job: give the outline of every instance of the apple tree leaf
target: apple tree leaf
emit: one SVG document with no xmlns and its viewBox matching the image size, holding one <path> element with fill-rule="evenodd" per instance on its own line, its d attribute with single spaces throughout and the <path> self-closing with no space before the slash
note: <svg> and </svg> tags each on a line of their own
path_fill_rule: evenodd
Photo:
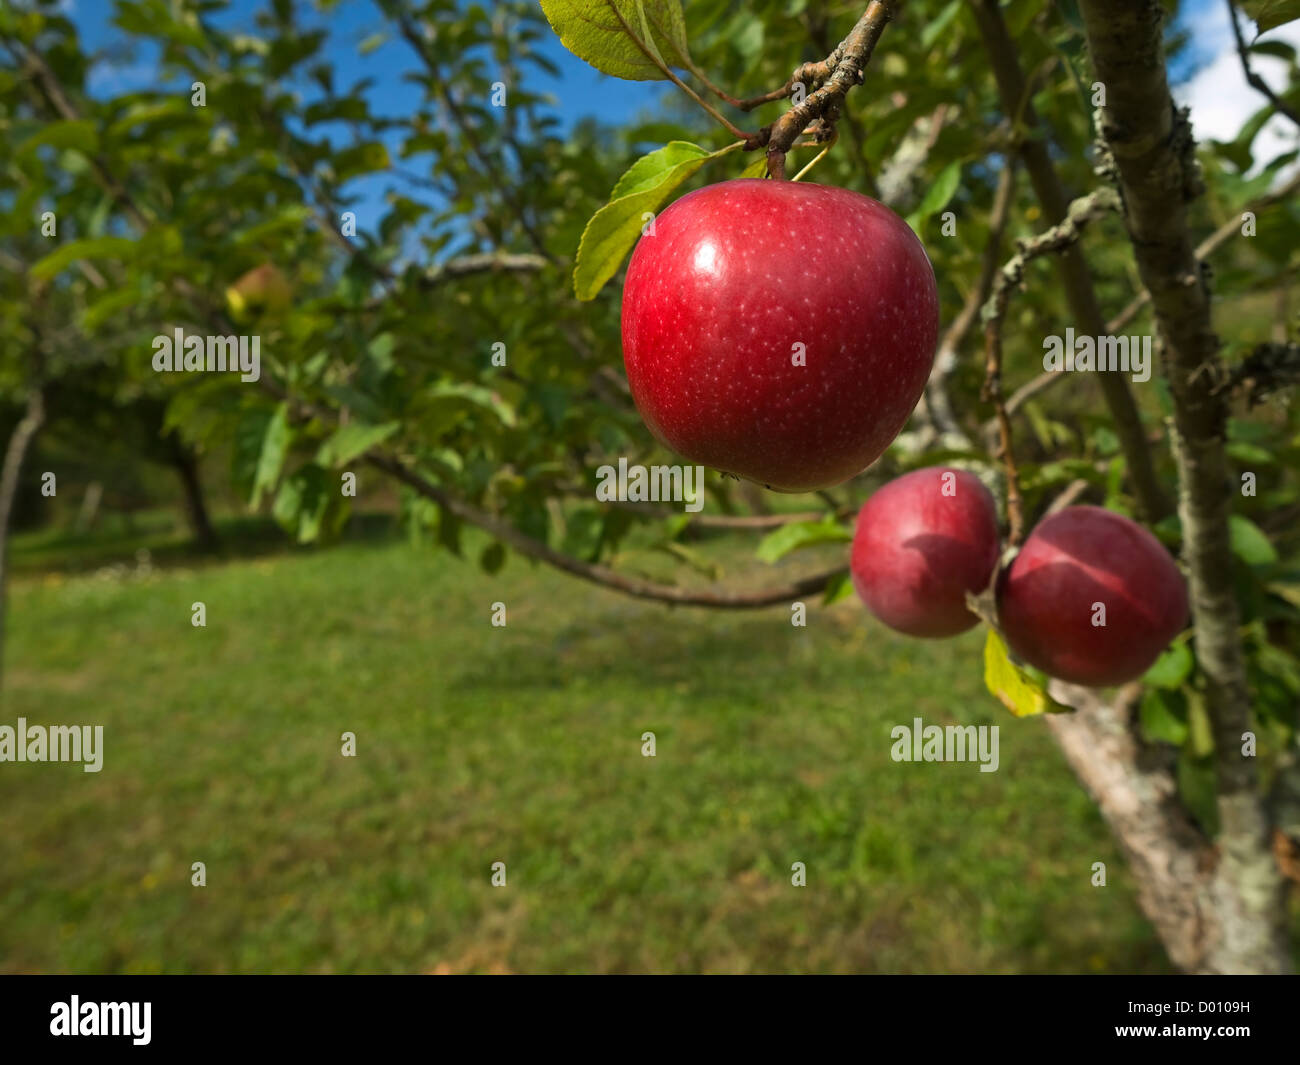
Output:
<svg viewBox="0 0 1300 1065">
<path fill-rule="evenodd" d="M 1268 565 L 1277 562 L 1279 557 L 1275 547 L 1258 525 L 1241 515 L 1234 514 L 1229 516 L 1229 527 L 1231 551 L 1249 566 Z"/>
<path fill-rule="evenodd" d="M 287 403 L 280 403 L 267 423 L 252 487 L 250 506 L 255 508 L 259 505 L 263 491 L 271 489 L 279 479 L 288 449 L 291 435 Z"/>
<path fill-rule="evenodd" d="M 40 280 L 49 280 L 78 260 L 110 258 L 114 259 L 131 258 L 139 252 L 139 242 L 127 238 L 111 236 L 75 240 L 63 245 L 36 261 L 30 268 L 30 274 Z"/>
<path fill-rule="evenodd" d="M 326 468 L 340 467 L 387 439 L 401 427 L 401 422 L 393 421 L 378 425 L 372 425 L 356 422 L 342 426 L 323 442 L 316 456 L 317 463 Z"/>
<path fill-rule="evenodd" d="M 1187 699 L 1182 692 L 1154 688 L 1145 692 L 1139 707 L 1139 717 L 1144 737 L 1150 741 L 1161 741 L 1180 746 L 1187 740 L 1189 731 Z"/>
<path fill-rule="evenodd" d="M 1179 688 L 1190 675 L 1194 666 L 1193 654 L 1187 644 L 1182 642 L 1173 644 L 1162 653 L 1144 675 L 1142 679 L 1145 684 L 1157 688 L 1170 690 Z"/>
<path fill-rule="evenodd" d="M 609 202 L 588 221 L 579 244 L 574 271 L 574 290 L 579 300 L 591 300 L 616 272 L 641 235 L 649 214 L 656 212 L 676 190 L 707 161 L 740 148 L 740 141 L 714 153 L 687 142 L 675 141 L 639 159 L 618 181 Z"/>
<path fill-rule="evenodd" d="M 1240 6 L 1256 23 L 1259 34 L 1269 30 L 1285 24 L 1300 17 L 1300 0 L 1241 0 Z"/>
<path fill-rule="evenodd" d="M 1007 646 L 997 631 L 989 628 L 984 651 L 985 685 L 1016 717 L 1031 716 L 1046 712 L 1070 712 L 1070 708 L 1056 702 L 1039 682 L 1024 669 L 1011 660 Z"/>
<path fill-rule="evenodd" d="M 852 540 L 852 533 L 831 518 L 815 522 L 794 522 L 781 526 L 765 536 L 756 548 L 756 557 L 761 561 L 773 563 L 796 549 L 827 542 L 848 542 Z"/>
<path fill-rule="evenodd" d="M 610 195 L 611 201 L 657 186 L 673 168 L 681 164 L 702 161 L 711 155 L 708 150 L 686 141 L 672 141 L 662 147 L 639 158 L 619 179 Z"/>
<path fill-rule="evenodd" d="M 295 535 L 302 544 L 335 537 L 346 522 L 349 512 L 347 501 L 340 493 L 327 471 L 313 463 L 301 467 L 285 479 L 279 490 L 272 509 L 273 517 L 285 530 Z"/>
<path fill-rule="evenodd" d="M 823 598 L 823 605 L 827 606 L 832 605 L 852 595 L 854 589 L 850 572 L 846 570 L 832 576 L 829 580 Z"/>
<path fill-rule="evenodd" d="M 689 67 L 684 14 L 679 0 L 541 0 L 542 10 L 564 46 L 575 55 L 602 72 L 627 80 L 665 80 L 666 76 L 656 59 L 666 66 Z"/>
<path fill-rule="evenodd" d="M 928 218 L 944 209 L 955 194 L 960 183 L 961 171 L 961 161 L 953 161 L 944 168 L 929 189 L 916 209 L 908 218 L 909 225 L 915 230 Z"/>
</svg>

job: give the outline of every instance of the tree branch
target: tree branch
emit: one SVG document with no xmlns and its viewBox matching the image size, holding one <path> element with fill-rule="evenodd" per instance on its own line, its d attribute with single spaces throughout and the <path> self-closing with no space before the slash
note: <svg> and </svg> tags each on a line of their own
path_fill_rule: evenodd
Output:
<svg viewBox="0 0 1300 1065">
<path fill-rule="evenodd" d="M 1263 78 L 1254 71 L 1250 65 L 1245 41 L 1239 24 L 1235 2 L 1226 0 L 1229 18 L 1234 34 L 1236 48 L 1244 75 L 1249 85 L 1266 98 L 1278 112 L 1300 127 L 1300 115 L 1286 104 L 1271 88 Z"/>
<path fill-rule="evenodd" d="M 817 88 L 770 126 L 763 128 L 752 144 L 756 147 L 766 146 L 769 172 L 777 179 L 784 178 L 785 155 L 810 123 L 820 118 L 833 123 L 843 99 L 851 88 L 862 82 L 864 70 L 887 23 L 894 18 L 901 0 L 872 0 L 864 14 L 846 37 L 824 62 L 801 65 L 791 77 L 790 84 L 799 81 L 821 82 Z"/>
<path fill-rule="evenodd" d="M 1100 215 L 1120 209 L 1119 197 L 1113 188 L 1104 186 L 1069 204 L 1064 220 L 1035 237 L 1018 241 L 1018 252 L 997 273 L 992 292 L 981 313 L 985 329 L 986 351 L 986 373 L 982 394 L 985 401 L 993 403 L 999 434 L 999 453 L 1006 470 L 1007 509 L 1009 522 L 1008 546 L 1019 546 L 1024 531 L 1023 512 L 1009 416 L 1002 399 L 1001 386 L 1001 369 L 1002 353 L 1001 328 L 1012 291 L 1022 283 L 1026 266 L 1035 258 L 1075 247 L 1087 223 Z"/>
<path fill-rule="evenodd" d="M 1170 505 L 1158 478 L 1144 428 L 1127 379 L 1118 374 L 1104 373 L 1095 375 L 1119 439 L 1140 510 L 1148 521 L 1155 521 L 1169 513 Z M 1040 125 L 1030 98 L 1030 87 L 1020 67 L 1017 49 L 1004 22 L 998 0 L 972 0 L 972 9 L 998 88 L 1002 111 L 1010 118 L 1019 114 L 1021 121 L 1015 125 L 1034 132 Z M 1086 260 L 1077 248 L 1068 248 L 1057 260 L 1067 302 L 1082 334 L 1100 336 L 1108 335 Z M 1031 136 L 1020 139 L 1018 149 L 1048 224 L 1056 224 L 1065 218 L 1069 200 L 1049 152 L 1046 137 Z"/>
<path fill-rule="evenodd" d="M 750 591 L 690 589 L 628 576 L 601 565 L 584 562 L 555 550 L 492 515 L 456 498 L 394 457 L 373 451 L 366 456 L 368 462 L 437 504 L 461 520 L 478 527 L 525 556 L 544 562 L 571 575 L 633 597 L 672 604 L 735 609 L 756 609 L 790 602 L 823 592 L 830 580 L 847 570 L 845 565 L 784 585 Z"/>
<path fill-rule="evenodd" d="M 1012 416 L 1031 399 L 1043 393 L 1066 376 L 1061 373 L 1045 371 L 1017 389 L 1007 401 L 1007 410 Z M 1241 233 L 1242 223 L 1238 216 L 1225 222 L 1197 246 L 1195 254 L 1199 260 L 1206 260 L 1228 241 Z M 1127 304 L 1105 327 L 1106 335 L 1120 334 L 1150 302 L 1150 293 L 1144 289 Z M 1257 213 L 1277 203 L 1289 200 L 1300 188 L 1300 170 L 1290 179 L 1275 189 L 1247 205 L 1245 212 Z"/>
</svg>

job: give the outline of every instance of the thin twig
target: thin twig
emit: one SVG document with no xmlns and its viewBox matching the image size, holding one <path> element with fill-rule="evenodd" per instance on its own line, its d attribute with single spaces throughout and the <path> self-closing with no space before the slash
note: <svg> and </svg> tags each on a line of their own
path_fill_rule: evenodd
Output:
<svg viewBox="0 0 1300 1065">
<path fill-rule="evenodd" d="M 1064 378 L 1064 374 L 1046 370 L 1016 390 L 1007 401 L 1008 414 L 1014 415 L 1028 402 Z M 1195 253 L 1198 260 L 1206 260 L 1224 244 L 1243 230 L 1239 211 L 1236 216 L 1228 220 L 1197 246 Z M 1113 336 L 1123 331 L 1151 301 L 1150 292 L 1144 289 L 1129 302 L 1106 326 L 1105 334 Z M 1256 213 L 1274 204 L 1288 200 L 1300 190 L 1300 170 L 1287 181 L 1245 207 L 1245 212 Z M 994 428 L 991 420 L 985 429 Z"/>
<path fill-rule="evenodd" d="M 1300 115 L 1276 94 L 1263 78 L 1256 73 L 1250 65 L 1247 52 L 1247 46 L 1238 21 L 1236 6 L 1233 0 L 1227 0 L 1229 19 L 1233 30 L 1237 50 L 1244 75 L 1249 85 L 1266 98 L 1278 112 L 1300 127 Z"/>
<path fill-rule="evenodd" d="M 1120 199 L 1113 187 L 1103 186 L 1070 204 L 1064 220 L 1035 237 L 1019 241 L 1019 251 L 1001 268 L 995 279 L 992 293 L 981 312 L 985 327 L 986 354 L 985 379 L 981 395 L 984 401 L 993 404 L 999 433 L 999 450 L 1006 472 L 1010 547 L 1019 545 L 1023 532 L 1023 512 L 1009 416 L 1002 398 L 1001 387 L 1002 342 L 1001 327 L 1013 290 L 1021 284 L 1026 266 L 1035 258 L 1073 246 L 1079 239 L 1086 224 L 1104 213 L 1120 210 Z"/>
</svg>

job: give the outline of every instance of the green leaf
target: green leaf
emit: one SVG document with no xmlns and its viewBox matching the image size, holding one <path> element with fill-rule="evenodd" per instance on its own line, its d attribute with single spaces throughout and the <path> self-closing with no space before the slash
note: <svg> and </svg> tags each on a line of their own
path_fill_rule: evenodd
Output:
<svg viewBox="0 0 1300 1065">
<path fill-rule="evenodd" d="M 1192 755 L 1197 758 L 1203 758 L 1213 753 L 1214 749 L 1213 731 L 1204 697 L 1200 692 L 1189 691 L 1187 695 L 1190 739 L 1189 748 Z"/>
<path fill-rule="evenodd" d="M 929 51 L 960 12 L 962 5 L 962 0 L 952 0 L 945 8 L 925 26 L 920 35 L 921 50 Z"/>
<path fill-rule="evenodd" d="M 627 80 L 665 80 L 665 75 L 654 59 L 658 58 L 669 67 L 689 67 L 685 22 L 680 0 L 541 0 L 542 9 L 562 43 L 569 51 L 602 72 Z"/>
<path fill-rule="evenodd" d="M 987 689 L 995 696 L 1017 717 L 1031 716 L 1046 712 L 1070 712 L 1070 708 L 1057 703 L 1038 682 L 1023 669 L 1011 660 L 1006 644 L 996 630 L 989 628 L 984 653 L 984 678 Z"/>
<path fill-rule="evenodd" d="M 465 414 L 477 411 L 488 413 L 508 428 L 513 428 L 517 421 L 515 409 L 495 392 L 482 386 L 465 383 L 440 382 L 429 387 L 419 396 L 409 415 L 411 421 L 423 425 L 431 436 L 438 435 Z"/>
<path fill-rule="evenodd" d="M 1275 461 L 1274 455 L 1267 449 L 1254 444 L 1243 442 L 1230 442 L 1225 446 L 1226 454 L 1236 462 L 1247 467 L 1256 466 L 1273 465 Z"/>
<path fill-rule="evenodd" d="M 637 161 L 617 182 L 612 199 L 587 222 L 578 249 L 574 272 L 574 289 L 579 300 L 591 300 L 616 272 L 641 235 L 647 213 L 655 213 L 676 189 L 697 171 L 707 160 L 724 155 L 741 147 L 739 142 L 713 153 L 686 142 L 672 142 Z"/>
<path fill-rule="evenodd" d="M 563 552 L 585 561 L 595 561 L 600 553 L 604 527 L 604 516 L 601 510 L 594 506 L 589 505 L 576 508 L 565 517 L 565 530 L 561 548 Z"/>
<path fill-rule="evenodd" d="M 1163 652 L 1142 678 L 1145 684 L 1160 689 L 1178 689 L 1191 674 L 1194 664 L 1192 652 L 1186 643 L 1175 643 Z"/>
<path fill-rule="evenodd" d="M 748 164 L 739 176 L 742 178 L 760 179 L 767 177 L 767 158 L 765 152 L 756 152 L 753 161 Z"/>
<path fill-rule="evenodd" d="M 107 236 L 94 238 L 75 240 L 58 248 L 41 258 L 31 267 L 30 272 L 36 279 L 49 280 L 78 260 L 104 258 L 131 258 L 138 249 L 138 243 L 128 238 Z"/>
<path fill-rule="evenodd" d="M 955 161 L 947 165 L 928 190 L 913 215 L 921 221 L 943 210 L 955 194 L 959 185 L 961 174 L 961 161 Z"/>
<path fill-rule="evenodd" d="M 353 423 L 340 427 L 322 444 L 317 453 L 316 462 L 327 468 L 338 468 L 387 439 L 400 429 L 402 423 L 393 421 L 378 425 L 370 425 L 362 423 Z"/>
<path fill-rule="evenodd" d="M 854 591 L 850 572 L 846 570 L 831 577 L 827 584 L 823 599 L 823 605 L 832 605 L 850 596 Z"/>
<path fill-rule="evenodd" d="M 662 182 L 669 171 L 680 164 L 706 160 L 711 153 L 706 149 L 685 141 L 673 141 L 660 148 L 638 159 L 619 179 L 609 197 L 611 201 L 654 187 Z"/>
<path fill-rule="evenodd" d="M 90 156 L 98 149 L 98 135 L 94 122 L 86 119 L 58 121 L 46 124 L 40 131 L 25 140 L 17 149 L 19 153 L 27 153 L 41 146 L 49 146 L 61 149 L 73 149 Z"/>
<path fill-rule="evenodd" d="M 1187 700 L 1181 692 L 1152 689 L 1144 694 L 1139 709 L 1139 717 L 1145 738 L 1150 741 L 1162 741 L 1181 747 L 1186 740 L 1190 731 L 1187 722 Z"/>
<path fill-rule="evenodd" d="M 259 505 L 263 491 L 273 488 L 281 473 L 291 437 L 287 402 L 281 402 L 267 423 L 252 488 L 250 507 L 255 508 Z"/>
<path fill-rule="evenodd" d="M 346 503 L 326 471 L 317 465 L 308 464 L 295 471 L 282 485 L 273 506 L 273 517 L 282 527 L 295 534 L 300 542 L 308 543 L 336 533 L 346 519 L 348 511 Z"/>
<path fill-rule="evenodd" d="M 1234 514 L 1229 517 L 1231 548 L 1235 555 L 1250 566 L 1267 565 L 1278 561 L 1278 553 L 1264 532 L 1253 522 L 1241 515 Z"/>
<path fill-rule="evenodd" d="M 852 540 L 852 533 L 831 519 L 817 522 L 795 522 L 781 526 L 765 536 L 756 549 L 756 557 L 763 562 L 773 563 L 794 550 L 811 545 L 832 542 L 848 542 Z"/>
<path fill-rule="evenodd" d="M 333 166 L 337 181 L 343 182 L 362 174 L 389 169 L 391 159 L 385 146 L 377 141 L 358 145 L 340 152 L 333 157 Z"/>
<path fill-rule="evenodd" d="M 1259 33 L 1263 33 L 1278 26 L 1283 25 L 1300 17 L 1300 0 L 1240 0 L 1240 6 L 1256 23 Z"/>
</svg>

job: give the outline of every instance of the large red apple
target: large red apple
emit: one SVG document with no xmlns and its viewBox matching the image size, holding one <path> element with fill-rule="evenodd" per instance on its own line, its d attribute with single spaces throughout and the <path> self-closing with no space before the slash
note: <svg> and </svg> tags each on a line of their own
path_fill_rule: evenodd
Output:
<svg viewBox="0 0 1300 1065">
<path fill-rule="evenodd" d="M 948 637 L 969 629 L 979 620 L 966 606 L 966 592 L 978 593 L 988 586 L 999 557 L 999 536 L 995 500 L 978 478 L 969 472 L 937 467 L 914 471 L 887 483 L 870 497 L 859 512 L 851 553 L 851 571 L 854 587 L 871 613 L 890 628 L 917 637 Z"/>
<path fill-rule="evenodd" d="M 998 614 L 1010 647 L 1026 662 L 1061 680 L 1093 687 L 1115 686 L 1140 677 L 1188 622 L 1188 600 L 1185 581 L 1167 551 L 1154 536 L 1133 521 L 1097 506 L 1068 507 L 1038 524 L 999 583 Z"/>
<path fill-rule="evenodd" d="M 689 460 L 784 491 L 808 491 L 844 482 L 874 461 L 900 431 L 920 397 L 932 364 L 938 333 L 938 296 L 932 267 L 919 240 L 897 215 L 876 201 L 850 190 L 788 181 L 740 179 L 709 186 L 682 197 L 658 216 L 631 256 L 621 306 L 624 359 L 633 398 L 649 429 L 661 442 Z"/>
</svg>

